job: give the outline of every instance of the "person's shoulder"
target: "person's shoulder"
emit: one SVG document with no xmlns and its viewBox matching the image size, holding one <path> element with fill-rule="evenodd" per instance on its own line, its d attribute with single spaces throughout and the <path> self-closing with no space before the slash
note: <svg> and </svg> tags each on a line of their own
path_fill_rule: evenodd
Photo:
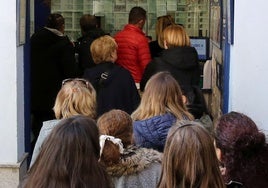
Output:
<svg viewBox="0 0 268 188">
<path fill-rule="evenodd" d="M 156 40 L 149 42 L 149 46 L 153 49 L 160 47 L 159 46 L 158 41 Z"/>
<path fill-rule="evenodd" d="M 131 75 L 130 71 L 125 68 L 122 66 L 116 63 L 115 62 L 114 67 L 115 72 L 119 72 L 119 74 L 122 74 L 126 76 L 131 76 Z"/>
<path fill-rule="evenodd" d="M 85 79 L 90 78 L 91 78 L 95 76 L 95 74 L 96 74 L 101 71 L 101 67 L 98 65 L 95 66 L 90 68 L 86 68 L 84 71 L 83 76 L 83 78 L 87 78 Z"/>
<path fill-rule="evenodd" d="M 133 122 L 135 128 L 135 125 L 144 125 L 146 127 L 150 125 L 155 125 L 165 121 L 168 120 L 172 119 L 173 120 L 172 116 L 167 113 L 165 114 L 163 114 L 150 117 L 142 120 L 138 120 Z"/>
<path fill-rule="evenodd" d="M 195 47 L 189 46 L 181 46 L 183 47 L 178 47 L 176 48 L 184 53 L 197 53 L 197 51 Z"/>
<path fill-rule="evenodd" d="M 137 153 L 139 153 L 146 158 L 150 159 L 148 160 L 151 161 L 153 163 L 161 163 L 163 155 L 164 154 L 154 149 L 148 148 L 138 147 L 137 149 Z"/>
<path fill-rule="evenodd" d="M 163 64 L 164 62 L 164 61 L 161 56 L 159 57 L 157 57 L 153 58 L 153 60 L 149 63 L 154 64 Z"/>
<path fill-rule="evenodd" d="M 50 130 L 54 128 L 60 121 L 59 119 L 56 119 L 52 120 L 44 121 L 43 124 L 42 129 L 45 130 Z"/>
</svg>

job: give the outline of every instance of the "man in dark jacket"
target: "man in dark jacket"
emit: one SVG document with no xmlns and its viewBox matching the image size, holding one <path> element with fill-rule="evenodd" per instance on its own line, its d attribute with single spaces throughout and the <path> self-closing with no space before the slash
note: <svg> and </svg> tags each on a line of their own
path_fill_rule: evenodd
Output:
<svg viewBox="0 0 268 188">
<path fill-rule="evenodd" d="M 78 59 L 79 67 L 82 74 L 86 68 L 90 68 L 96 65 L 93 61 L 90 51 L 90 46 L 93 41 L 97 38 L 101 36 L 105 35 L 105 32 L 98 26 L 97 19 L 94 15 L 86 14 L 80 18 L 80 25 L 82 37 L 81 37 L 77 39 L 76 48 L 76 52 L 78 55 Z"/>
<path fill-rule="evenodd" d="M 32 35 L 31 40 L 31 87 L 31 112 L 33 117 L 32 130 L 36 139 L 38 135 L 43 121 L 51 119 L 54 119 L 53 107 L 56 96 L 58 92 L 61 87 L 61 82 L 65 79 L 71 77 L 76 77 L 77 71 L 76 63 L 75 62 L 74 47 L 73 45 L 67 36 L 64 36 L 64 18 L 59 14 L 50 14 L 48 17 L 46 26 Z"/>
</svg>

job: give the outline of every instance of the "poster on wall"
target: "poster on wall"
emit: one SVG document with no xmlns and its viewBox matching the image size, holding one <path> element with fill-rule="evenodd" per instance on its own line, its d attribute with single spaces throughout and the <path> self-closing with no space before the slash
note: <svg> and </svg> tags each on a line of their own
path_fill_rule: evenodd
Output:
<svg viewBox="0 0 268 188">
<path fill-rule="evenodd" d="M 210 37 L 212 42 L 219 48 L 221 48 L 221 46 L 222 26 L 221 28 L 222 22 L 221 4 L 221 0 L 211 0 L 211 5 L 210 26 Z"/>
<path fill-rule="evenodd" d="M 18 8 L 17 12 L 20 12 L 16 15 L 20 17 L 16 19 L 19 21 L 18 22 L 17 29 L 18 27 L 17 32 L 17 46 L 23 45 L 25 43 L 26 37 L 26 0 L 19 0 L 21 1 L 17 1 L 17 10 Z"/>
<path fill-rule="evenodd" d="M 227 3 L 227 34 L 228 42 L 229 44 L 233 44 L 233 38 L 234 22 L 234 0 L 228 0 Z"/>
</svg>

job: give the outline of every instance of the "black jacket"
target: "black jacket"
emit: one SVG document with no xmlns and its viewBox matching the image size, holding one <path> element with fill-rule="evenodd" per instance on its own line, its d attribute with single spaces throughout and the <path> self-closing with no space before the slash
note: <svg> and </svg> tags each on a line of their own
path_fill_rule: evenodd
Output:
<svg viewBox="0 0 268 188">
<path fill-rule="evenodd" d="M 62 80 L 68 78 L 77 76 L 77 67 L 75 61 L 75 53 L 73 44 L 70 41 L 67 36 L 59 36 L 48 29 L 44 28 L 34 34 L 31 38 L 31 59 L 30 63 L 31 67 L 31 103 L 32 111 L 52 111 L 57 94 L 61 87 Z"/>
<path fill-rule="evenodd" d="M 92 58 L 90 51 L 90 46 L 94 40 L 101 36 L 105 35 L 105 32 L 99 28 L 97 28 L 90 30 L 88 33 L 81 37 L 77 39 L 77 41 L 75 47 L 76 50 L 75 50 L 78 55 L 78 62 L 80 70 L 83 73 L 86 68 L 90 68 L 95 66 L 95 64 Z"/>
<path fill-rule="evenodd" d="M 192 47 L 178 47 L 170 49 L 164 50 L 160 56 L 161 57 L 155 57 L 153 61 L 148 64 L 144 72 L 142 79 L 140 83 L 140 89 L 143 91 L 147 82 L 151 76 L 158 72 L 163 71 L 169 71 L 173 77 L 177 80 L 182 90 L 183 94 L 187 97 L 188 101 L 187 106 L 190 113 L 194 115 L 195 118 L 199 119 L 203 114 L 207 112 L 207 110 L 205 102 L 204 97 L 200 88 L 200 73 L 201 71 L 199 66 L 198 57 L 196 50 Z"/>
<path fill-rule="evenodd" d="M 153 58 L 161 56 L 161 54 L 164 49 L 159 46 L 158 41 L 159 40 L 157 40 L 149 42 L 149 46 L 152 59 Z"/>
<path fill-rule="evenodd" d="M 130 114 L 135 110 L 138 105 L 140 101 L 140 97 L 138 92 L 134 81 L 129 71 L 120 66 L 110 62 L 108 62 L 99 64 L 92 68 L 86 69 L 83 77 L 92 83 L 93 87 L 97 90 L 97 101 L 98 105 L 97 110 L 99 116 L 108 111 L 112 109 L 120 109 L 125 111 Z M 107 71 L 106 79 L 101 79 L 101 74 Z"/>
<path fill-rule="evenodd" d="M 196 52 L 195 48 L 191 47 L 175 47 L 177 48 L 167 49 L 162 52 L 161 56 L 153 59 L 153 61 L 148 64 L 144 72 L 142 79 L 140 83 L 140 89 L 143 91 L 146 84 L 150 77 L 156 73 L 162 71 L 169 71 L 173 77 L 177 80 L 181 87 L 184 92 L 191 90 L 191 86 L 199 86 L 200 78 L 200 71 L 197 52 Z"/>
</svg>

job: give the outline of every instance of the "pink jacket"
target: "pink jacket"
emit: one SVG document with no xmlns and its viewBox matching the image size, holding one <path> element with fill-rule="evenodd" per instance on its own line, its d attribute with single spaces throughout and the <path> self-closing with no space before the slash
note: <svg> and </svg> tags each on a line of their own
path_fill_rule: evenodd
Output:
<svg viewBox="0 0 268 188">
<path fill-rule="evenodd" d="M 130 24 L 127 24 L 122 31 L 118 32 L 114 37 L 118 45 L 118 49 L 117 52 L 118 58 L 116 62 L 120 65 L 129 70 L 135 82 L 136 83 L 140 83 L 143 73 L 147 64 L 151 61 L 151 57 L 149 47 L 148 41 L 144 34 L 142 30 L 134 25 Z"/>
</svg>

